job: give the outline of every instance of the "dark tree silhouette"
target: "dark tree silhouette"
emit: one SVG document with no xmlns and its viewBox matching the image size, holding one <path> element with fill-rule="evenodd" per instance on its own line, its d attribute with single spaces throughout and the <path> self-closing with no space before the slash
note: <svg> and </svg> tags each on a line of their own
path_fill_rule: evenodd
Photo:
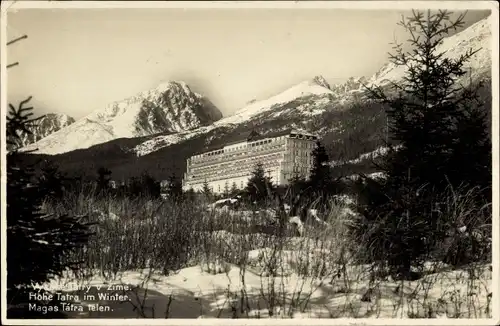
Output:
<svg viewBox="0 0 500 326">
<path fill-rule="evenodd" d="M 229 184 L 226 182 L 224 186 L 223 195 L 224 198 L 226 198 L 230 196 L 230 191 Z"/>
<path fill-rule="evenodd" d="M 325 148 L 319 140 L 318 140 L 314 149 L 312 153 L 313 161 L 313 165 L 310 172 L 310 182 L 314 187 L 320 191 L 326 191 L 331 179 L 330 172 L 330 168 L 328 164 L 329 159 Z"/>
<path fill-rule="evenodd" d="M 58 165 L 49 160 L 45 160 L 42 164 L 40 168 L 40 175 L 38 178 L 38 185 L 40 190 L 42 194 L 44 194 L 46 199 L 50 201 L 61 200 L 63 196 L 65 188 L 65 183 L 69 181 L 69 179 L 63 176 L 59 170 Z"/>
<path fill-rule="evenodd" d="M 110 186 L 111 176 L 112 172 L 108 169 L 103 167 L 99 167 L 97 171 L 97 189 L 98 193 L 103 193 L 109 190 Z"/>
<path fill-rule="evenodd" d="M 205 200 L 210 201 L 213 199 L 213 195 L 212 190 L 209 185 L 206 179 L 205 178 L 203 185 L 202 192 L 205 198 Z"/>
<path fill-rule="evenodd" d="M 140 178 L 142 193 L 144 195 L 153 198 L 159 198 L 161 194 L 161 184 L 149 174 L 144 172 L 141 176 L 141 180 Z M 171 191 L 170 187 L 169 189 L 168 187 L 167 192 Z"/>
<path fill-rule="evenodd" d="M 263 204 L 272 197 L 273 190 L 274 188 L 270 177 L 266 176 L 264 168 L 262 163 L 257 163 L 253 172 L 247 183 L 245 190 L 245 192 L 251 202 L 259 205 Z"/>
<path fill-rule="evenodd" d="M 174 173 L 168 178 L 167 195 L 175 200 L 181 200 L 182 198 L 183 193 L 182 188 L 182 183 L 177 177 Z"/>
<path fill-rule="evenodd" d="M 233 182 L 230 190 L 230 196 L 234 196 L 238 195 L 240 191 L 239 190 L 237 186 L 236 182 Z"/>
<path fill-rule="evenodd" d="M 436 216 L 434 199 L 451 187 L 457 189 L 465 184 L 469 187 L 478 186 L 488 188 L 491 175 L 489 140 L 481 130 L 484 126 L 485 118 L 478 110 L 476 89 L 463 87 L 456 79 L 466 76 L 465 64 L 479 49 L 470 49 L 458 58 L 450 59 L 440 53 L 438 47 L 443 39 L 452 31 L 463 25 L 464 14 L 452 21 L 449 12 L 443 11 L 422 13 L 414 11 L 412 16 L 407 19 L 403 18 L 400 24 L 410 35 L 411 52 L 405 52 L 401 43 L 394 46 L 395 52 L 390 58 L 395 65 L 407 67 L 406 74 L 400 83 L 391 85 L 391 89 L 368 88 L 371 98 L 386 106 L 389 125 L 390 144 L 398 144 L 398 148 L 393 146 L 378 168 L 388 177 L 384 181 L 366 180 L 371 198 L 365 198 L 359 210 L 363 217 L 355 229 L 358 236 L 367 236 L 363 242 L 369 247 L 364 251 L 373 261 L 389 265 L 393 274 L 411 279 L 410 265 L 419 265 L 422 257 L 444 239 L 445 231 L 437 224 L 444 223 L 443 216 Z M 475 180 L 474 175 L 481 177 Z"/>
<path fill-rule="evenodd" d="M 318 140 L 312 153 L 313 161 L 313 165 L 310 172 L 310 176 L 306 186 L 311 190 L 308 193 L 309 201 L 315 201 L 318 203 L 318 207 L 326 209 L 329 198 L 329 196 L 345 191 L 343 182 L 341 181 L 341 177 L 333 178 L 331 168 L 329 164 L 329 157 L 323 144 Z"/>
<path fill-rule="evenodd" d="M 34 301 L 28 299 L 28 293 L 33 291 L 32 285 L 40 285 L 48 281 L 55 276 L 61 276 L 63 271 L 69 268 L 78 268 L 78 262 L 70 261 L 69 254 L 87 242 L 89 236 L 88 225 L 80 222 L 81 218 L 65 215 L 61 216 L 49 215 L 42 210 L 42 203 L 46 195 L 45 188 L 39 186 L 36 180 L 33 167 L 21 166 L 18 151 L 14 149 L 7 154 L 7 300 L 12 307 Z M 31 108 L 24 108 L 29 99 L 20 104 L 18 110 L 12 106 L 7 119 L 7 142 L 11 144 L 18 144 L 20 132 L 30 133 L 28 125 L 33 121 L 29 118 L 31 114 Z M 16 308 L 9 309 L 8 313 L 9 317 L 27 317 L 34 314 L 26 309 Z M 61 317 L 59 315 L 47 314 L 40 316 L 30 316 L 41 318 Z"/>
</svg>

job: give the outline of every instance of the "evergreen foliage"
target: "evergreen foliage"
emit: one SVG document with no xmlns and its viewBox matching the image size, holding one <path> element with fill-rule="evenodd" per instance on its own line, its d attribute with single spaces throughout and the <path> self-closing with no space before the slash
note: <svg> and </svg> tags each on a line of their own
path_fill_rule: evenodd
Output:
<svg viewBox="0 0 500 326">
<path fill-rule="evenodd" d="M 313 163 L 310 173 L 310 177 L 305 184 L 299 180 L 298 184 L 302 184 L 309 189 L 308 194 L 308 198 L 309 202 L 316 202 L 319 207 L 327 208 L 327 205 L 329 196 L 340 193 L 346 189 L 340 177 L 334 179 L 332 173 L 329 163 L 330 160 L 324 145 L 318 140 L 312 153 Z"/>
<path fill-rule="evenodd" d="M 38 178 L 38 184 L 40 192 L 45 195 L 45 199 L 49 201 L 61 200 L 63 196 L 65 189 L 65 184 L 70 180 L 61 174 L 58 165 L 49 160 L 45 160 L 41 165 L 40 170 L 40 174 Z"/>
<path fill-rule="evenodd" d="M 239 194 L 240 191 L 239 190 L 236 183 L 237 182 L 233 182 L 231 187 L 230 190 L 230 196 L 233 197 Z"/>
<path fill-rule="evenodd" d="M 410 35 L 411 52 L 405 52 L 402 44 L 396 44 L 390 58 L 393 63 L 407 68 L 407 72 L 401 83 L 392 85 L 391 93 L 379 88 L 369 88 L 372 99 L 386 106 L 386 112 L 389 120 L 390 150 L 378 168 L 388 177 L 382 181 L 364 179 L 365 189 L 361 199 L 363 203 L 359 208 L 362 218 L 353 230 L 367 238 L 362 242 L 367 244 L 365 255 L 380 265 L 387 264 L 392 274 L 411 279 L 410 266 L 419 266 L 424 256 L 441 244 L 450 228 L 454 227 L 453 215 L 439 213 L 437 198 L 441 198 L 450 188 L 466 190 L 475 187 L 489 189 L 483 193 L 491 192 L 490 141 L 486 138 L 485 117 L 480 111 L 475 88 L 466 88 L 455 81 L 466 74 L 465 64 L 479 49 L 471 49 L 465 54 L 455 59 L 446 58 L 437 48 L 443 39 L 452 31 L 462 26 L 464 14 L 452 21 L 449 12 L 443 11 L 422 13 L 414 11 L 412 16 L 407 19 L 403 18 L 400 24 Z"/>
<path fill-rule="evenodd" d="M 230 190 L 228 182 L 226 181 L 225 185 L 224 186 L 223 197 L 225 198 L 229 197 L 231 193 Z"/>
<path fill-rule="evenodd" d="M 176 175 L 174 174 L 173 174 L 168 178 L 167 195 L 175 200 L 181 200 L 183 195 L 182 186 L 182 181 L 178 179 Z"/>
<path fill-rule="evenodd" d="M 330 168 L 328 164 L 329 159 L 325 148 L 318 139 L 315 149 L 312 151 L 313 163 L 310 173 L 310 184 L 314 186 L 315 191 L 318 193 L 325 193 L 329 192 L 329 188 L 331 181 Z"/>
<path fill-rule="evenodd" d="M 245 189 L 245 193 L 252 204 L 253 203 L 260 205 L 265 204 L 273 195 L 274 186 L 273 185 L 270 177 L 267 176 L 262 163 L 258 162 L 255 167 Z"/>
<path fill-rule="evenodd" d="M 147 173 L 143 173 L 140 180 L 142 192 L 145 196 L 152 198 L 156 198 L 160 197 L 161 193 L 161 187 L 160 182 L 157 181 L 157 180 Z M 167 189 L 167 191 L 171 191 L 171 189 Z"/>
<path fill-rule="evenodd" d="M 208 180 L 204 180 L 202 191 L 203 195 L 204 195 L 205 199 L 206 200 L 210 202 L 213 198 L 213 194 L 212 190 L 209 185 L 207 181 Z"/>
<path fill-rule="evenodd" d="M 28 300 L 28 292 L 33 290 L 32 285 L 40 285 L 48 281 L 55 276 L 61 276 L 64 270 L 71 268 L 78 268 L 79 262 L 69 260 L 69 255 L 87 242 L 90 235 L 88 228 L 89 224 L 82 223 L 80 218 L 66 215 L 62 216 L 48 215 L 43 212 L 42 205 L 47 194 L 54 194 L 60 191 L 60 181 L 59 176 L 52 167 L 45 171 L 50 175 L 51 181 L 40 186 L 36 179 L 33 166 L 20 168 L 18 152 L 14 146 L 19 143 L 19 136 L 24 132 L 30 133 L 29 124 L 33 121 L 30 117 L 32 108 L 24 108 L 29 99 L 22 102 L 17 110 L 12 105 L 7 120 L 7 142 L 12 145 L 12 149 L 7 155 L 7 300 L 10 305 L 9 316 L 16 315 L 27 315 L 29 311 L 22 309 L 16 309 L 16 305 L 26 304 Z M 42 315 L 47 318 L 51 315 Z"/>
<path fill-rule="evenodd" d="M 97 171 L 97 181 L 96 179 L 97 185 L 97 189 L 98 193 L 104 193 L 108 191 L 109 191 L 112 172 L 108 169 L 103 167 L 99 167 Z"/>
</svg>

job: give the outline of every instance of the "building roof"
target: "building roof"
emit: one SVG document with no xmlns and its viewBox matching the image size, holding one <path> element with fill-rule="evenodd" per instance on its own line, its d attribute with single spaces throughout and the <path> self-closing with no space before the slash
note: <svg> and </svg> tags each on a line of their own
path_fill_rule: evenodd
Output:
<svg viewBox="0 0 500 326">
<path fill-rule="evenodd" d="M 232 141 L 222 144 L 224 145 L 209 146 L 202 152 L 193 155 L 198 155 L 213 151 L 222 150 L 224 147 L 235 144 L 248 141 L 248 142 L 261 140 L 262 139 L 272 138 L 289 135 L 294 133 L 299 134 L 304 134 L 308 135 L 313 136 L 312 134 L 305 132 L 293 129 L 294 128 L 287 128 L 287 129 L 265 133 L 266 134 L 261 134 L 253 130 L 249 132 L 242 132 L 232 137 Z"/>
<path fill-rule="evenodd" d="M 259 139 L 259 137 L 263 137 L 261 135 L 254 130 L 251 130 L 253 131 L 239 133 L 237 136 L 233 137 L 233 141 L 226 143 L 225 144 L 221 146 L 216 146 L 218 147 L 212 150 L 222 149 L 223 147 L 243 142 L 247 141 L 251 141 Z"/>
</svg>

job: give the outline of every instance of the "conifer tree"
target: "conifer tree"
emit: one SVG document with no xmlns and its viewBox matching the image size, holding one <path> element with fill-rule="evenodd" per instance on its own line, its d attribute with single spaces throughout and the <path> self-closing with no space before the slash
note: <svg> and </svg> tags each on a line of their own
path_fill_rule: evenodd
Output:
<svg viewBox="0 0 500 326">
<path fill-rule="evenodd" d="M 395 45 L 396 53 L 390 57 L 395 64 L 406 66 L 408 71 L 402 82 L 392 87 L 398 96 L 389 96 L 380 88 L 372 89 L 373 98 L 388 106 L 389 125 L 391 136 L 400 146 L 387 161 L 385 171 L 393 175 L 398 174 L 404 179 L 419 186 L 425 184 L 431 185 L 435 190 L 442 190 L 451 185 L 457 187 L 465 181 L 461 174 L 471 170 L 461 162 L 451 158 L 465 154 L 464 150 L 471 151 L 475 144 L 481 144 L 477 149 L 483 163 L 489 162 L 488 153 L 491 152 L 485 131 L 480 131 L 485 125 L 485 117 L 477 107 L 477 90 L 464 87 L 457 79 L 467 75 L 466 65 L 473 55 L 482 49 L 469 49 L 466 53 L 455 59 L 448 58 L 437 50 L 442 41 L 451 31 L 463 26 L 464 14 L 459 16 L 457 20 L 451 21 L 450 12 L 440 11 L 434 14 L 414 12 L 412 17 L 399 23 L 411 34 L 410 44 L 415 50 L 409 53 L 404 51 L 402 44 Z M 491 174 L 490 168 L 486 167 L 483 171 L 475 172 Z M 461 173 L 449 173 L 460 169 Z M 469 130 L 475 134 L 466 134 Z M 478 183 L 470 180 L 473 185 Z"/>
<path fill-rule="evenodd" d="M 78 262 L 71 260 L 70 254 L 87 242 L 90 234 L 88 228 L 89 224 L 83 224 L 80 218 L 64 215 L 60 216 L 49 215 L 42 210 L 42 203 L 46 194 L 44 188 L 40 188 L 35 177 L 33 166 L 21 165 L 20 156 L 15 146 L 19 143 L 19 135 L 24 132 L 31 133 L 29 125 L 33 121 L 30 117 L 32 108 L 23 107 L 31 98 L 20 103 L 18 110 L 10 104 L 10 111 L 7 120 L 7 142 L 12 146 L 10 151 L 7 155 L 7 260 L 7 301 L 12 305 L 35 302 L 28 299 L 28 293 L 33 291 L 32 285 L 41 285 L 56 276 L 62 276 L 62 272 L 69 268 L 78 268 Z M 27 308 L 23 310 L 13 309 L 8 311 L 9 316 L 26 317 L 32 313 Z M 50 314 L 42 316 L 50 318 Z"/>
<path fill-rule="evenodd" d="M 259 162 L 257 163 L 253 172 L 246 186 L 245 191 L 248 196 L 249 200 L 253 203 L 254 202 L 259 205 L 265 203 L 269 198 L 272 194 L 274 188 L 270 177 L 266 176 L 263 164 Z"/>
<path fill-rule="evenodd" d="M 329 164 L 329 157 L 323 144 L 318 140 L 312 153 L 313 165 L 310 172 L 310 176 L 307 185 L 311 190 L 308 194 L 308 201 L 313 202 L 314 201 L 318 203 L 318 207 L 322 210 L 327 209 L 327 204 L 329 200 L 329 196 L 341 192 L 343 189 L 343 185 L 339 177 L 334 181 Z"/>
<path fill-rule="evenodd" d="M 318 140 L 314 149 L 312 153 L 313 161 L 313 165 L 310 172 L 309 182 L 310 184 L 317 194 L 322 193 L 328 193 L 331 183 L 331 179 L 330 168 L 328 164 L 329 158 L 325 148 L 322 143 Z"/>
<path fill-rule="evenodd" d="M 90 235 L 88 227 L 91 225 L 81 223 L 79 218 L 65 215 L 61 216 L 48 215 L 42 209 L 42 204 L 45 194 L 39 186 L 35 177 L 33 166 L 27 166 L 22 163 L 18 150 L 22 134 L 32 134 L 31 128 L 37 119 L 32 118 L 33 114 L 32 107 L 24 107 L 31 100 L 31 96 L 20 103 L 17 109 L 10 103 L 6 126 L 6 140 L 8 152 L 6 156 L 6 213 L 6 237 L 7 283 L 6 289 L 8 306 L 7 311 L 7 318 L 52 318 L 65 317 L 61 312 L 41 314 L 29 310 L 27 304 L 41 303 L 29 298 L 29 293 L 33 291 L 33 286 L 40 285 L 50 280 L 55 276 L 61 276 L 62 272 L 69 268 L 78 268 L 79 262 L 71 261 L 70 254 L 86 243 Z M 24 35 L 6 43 L 10 45 L 28 37 Z M 7 64 L 7 68 L 16 66 L 20 63 Z M 55 306 L 59 303 L 54 301 L 47 304 Z"/>
<path fill-rule="evenodd" d="M 487 202 L 491 202 L 492 198 L 492 192 L 491 183 L 492 179 L 491 152 L 491 139 L 488 131 L 487 120 L 488 122 L 487 113 L 482 106 L 482 102 L 478 98 L 477 105 L 463 107 L 462 114 L 457 117 L 456 132 L 456 136 L 452 145 L 450 161 L 452 163 L 447 174 L 450 180 L 454 180 L 456 184 L 461 181 L 463 185 L 470 187 L 476 186 L 480 188 L 481 199 Z M 477 96 L 476 93 L 471 96 Z"/>
<path fill-rule="evenodd" d="M 148 173 L 144 172 L 141 176 L 141 187 L 144 195 L 148 196 L 149 197 L 156 198 L 160 197 L 161 191 L 161 184 L 150 175 Z"/>
<path fill-rule="evenodd" d="M 168 188 L 167 192 L 168 196 L 174 199 L 175 200 L 181 200 L 182 198 L 183 193 L 182 188 L 182 183 L 177 177 L 174 173 L 168 178 Z"/>
<path fill-rule="evenodd" d="M 109 190 L 110 186 L 111 174 L 113 173 L 108 169 L 103 167 L 99 167 L 97 171 L 97 192 L 101 194 Z"/>
<path fill-rule="evenodd" d="M 203 184 L 202 191 L 203 194 L 205 198 L 205 200 L 210 201 L 213 199 L 213 195 L 212 190 L 209 185 L 207 180 L 205 179 Z"/>
<path fill-rule="evenodd" d="M 233 196 L 237 195 L 239 192 L 236 182 L 233 182 L 230 190 L 230 195 Z"/>
<path fill-rule="evenodd" d="M 184 196 L 187 201 L 189 202 L 193 202 L 197 199 L 196 192 L 191 188 L 184 192 Z"/>
<path fill-rule="evenodd" d="M 50 201 L 56 200 L 60 200 L 63 196 L 65 187 L 64 186 L 64 182 L 68 180 L 60 173 L 58 165 L 57 165 L 51 161 L 46 160 L 42 164 L 39 178 L 38 179 L 38 183 L 40 191 L 44 194 L 46 199 Z"/>
<path fill-rule="evenodd" d="M 452 20 L 448 11 L 422 13 L 413 11 L 413 15 L 407 19 L 403 18 L 400 24 L 409 33 L 411 50 L 407 53 L 402 44 L 396 44 L 390 58 L 395 65 L 407 67 L 406 73 L 401 82 L 391 85 L 390 89 L 368 88 L 372 99 L 385 105 L 389 122 L 390 144 L 397 143 L 398 147 L 390 146 L 390 150 L 380 167 L 386 176 L 385 181 L 368 180 L 370 198 L 365 198 L 365 204 L 359 208 L 363 218 L 355 229 L 358 235 L 367 236 L 364 242 L 370 245 L 365 252 L 375 261 L 388 263 L 392 272 L 406 278 L 411 277 L 410 266 L 419 264 L 423 255 L 444 238 L 444 232 L 438 225 L 438 219 L 435 215 L 433 198 L 443 193 L 450 185 L 456 189 L 467 181 L 471 187 L 478 184 L 469 173 L 469 163 L 464 166 L 464 158 L 476 162 L 474 172 L 482 176 L 483 182 L 491 172 L 488 156 L 488 141 L 483 133 L 479 132 L 484 125 L 484 117 L 474 108 L 477 97 L 474 89 L 466 89 L 456 80 L 466 75 L 465 65 L 479 49 L 471 49 L 457 58 L 447 58 L 438 49 L 444 38 L 452 31 L 462 26 L 464 15 Z"/>
<path fill-rule="evenodd" d="M 223 197 L 225 198 L 229 197 L 231 193 L 230 190 L 228 182 L 226 182 L 224 186 L 224 188 Z"/>
</svg>

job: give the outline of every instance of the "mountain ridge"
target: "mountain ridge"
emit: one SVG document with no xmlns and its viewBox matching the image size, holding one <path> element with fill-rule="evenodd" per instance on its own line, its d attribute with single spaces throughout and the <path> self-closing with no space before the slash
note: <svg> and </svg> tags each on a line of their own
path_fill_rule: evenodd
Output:
<svg viewBox="0 0 500 326">
<path fill-rule="evenodd" d="M 59 130 L 68 126 L 75 122 L 74 118 L 66 114 L 60 113 L 48 113 L 41 116 L 29 127 L 31 133 L 24 133 L 20 135 L 20 140 L 18 145 L 21 147 L 24 147 L 34 143 L 58 131 Z"/>
<path fill-rule="evenodd" d="M 168 131 L 157 134 L 146 134 L 140 137 L 126 137 L 102 142 L 89 148 L 57 155 L 53 158 L 67 169 L 82 170 L 82 164 L 86 164 L 85 169 L 90 171 L 103 162 L 96 159 L 98 153 L 109 153 L 108 166 L 119 177 L 146 171 L 160 178 L 166 178 L 173 170 L 182 173 L 186 158 L 207 148 L 224 144 L 243 132 L 255 130 L 263 135 L 288 128 L 300 128 L 320 136 L 332 161 L 349 161 L 352 166 L 352 160 L 365 153 L 373 151 L 381 146 L 385 137 L 386 123 L 385 112 L 381 106 L 368 100 L 363 85 L 385 87 L 387 80 L 397 82 L 404 72 L 392 64 L 384 64 L 374 75 L 367 77 L 351 77 L 346 82 L 331 86 L 324 77 L 318 76 L 308 79 L 290 87 L 281 92 L 263 100 L 253 100 L 231 116 L 223 117 L 212 123 L 179 131 Z M 468 47 L 482 47 L 483 51 L 478 52 L 472 59 L 470 66 L 475 70 L 472 76 L 475 81 L 491 81 L 491 27 L 491 21 L 489 17 L 450 37 L 453 42 L 445 39 L 440 49 L 452 56 L 460 55 Z M 486 83 L 482 96 L 491 110 L 491 83 Z M 367 169 L 362 163 L 357 169 Z M 370 172 L 364 170 L 355 171 Z"/>
<path fill-rule="evenodd" d="M 57 131 L 34 144 L 27 145 L 23 150 L 32 150 L 38 148 L 40 153 L 49 154 L 58 154 L 77 149 L 87 148 L 94 145 L 120 138 L 140 137 L 167 132 L 178 132 L 195 128 L 213 123 L 222 117 L 222 113 L 207 99 L 201 95 L 192 91 L 185 82 L 171 81 L 161 84 L 153 89 L 141 92 L 122 100 L 111 102 L 103 108 L 95 110 L 86 116 L 78 120 L 66 128 Z"/>
</svg>

